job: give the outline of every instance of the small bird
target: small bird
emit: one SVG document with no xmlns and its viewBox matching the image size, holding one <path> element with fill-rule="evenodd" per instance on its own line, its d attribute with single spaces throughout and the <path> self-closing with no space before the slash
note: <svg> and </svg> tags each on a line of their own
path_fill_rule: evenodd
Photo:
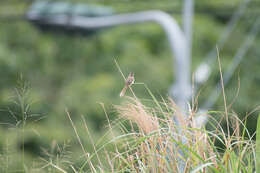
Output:
<svg viewBox="0 0 260 173">
<path fill-rule="evenodd" d="M 120 93 L 120 97 L 123 97 L 124 96 L 127 89 L 133 84 L 135 80 L 134 77 L 134 73 L 132 72 L 131 71 L 127 78 L 125 82 L 125 86 L 124 87 Z"/>
</svg>

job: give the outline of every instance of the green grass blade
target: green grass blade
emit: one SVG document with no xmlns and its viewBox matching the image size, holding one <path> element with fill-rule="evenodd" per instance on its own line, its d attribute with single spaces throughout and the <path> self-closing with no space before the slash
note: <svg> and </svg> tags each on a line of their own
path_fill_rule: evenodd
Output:
<svg viewBox="0 0 260 173">
<path fill-rule="evenodd" d="M 196 173 L 203 170 L 203 169 L 212 165 L 214 164 L 210 162 L 208 163 L 207 163 L 200 165 L 190 172 L 192 173 Z"/>
<path fill-rule="evenodd" d="M 260 172 L 260 118 L 258 117 L 257 129 L 256 134 L 256 172 Z"/>
</svg>

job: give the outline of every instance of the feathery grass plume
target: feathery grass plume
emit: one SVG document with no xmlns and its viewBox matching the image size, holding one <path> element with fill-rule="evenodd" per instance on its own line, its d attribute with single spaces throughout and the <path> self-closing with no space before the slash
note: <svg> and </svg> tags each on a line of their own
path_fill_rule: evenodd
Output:
<svg viewBox="0 0 260 173">
<path fill-rule="evenodd" d="M 142 104 L 138 98 L 127 97 L 127 102 L 122 105 L 115 107 L 121 117 L 136 123 L 140 130 L 131 146 L 128 145 L 120 157 L 128 162 L 122 170 L 129 170 L 137 172 L 181 172 L 178 166 L 178 158 L 182 157 L 178 151 L 182 149 L 186 162 L 184 172 L 235 172 L 239 170 L 239 172 L 254 172 L 255 164 L 255 145 L 252 137 L 248 138 L 245 137 L 247 130 L 242 121 L 233 113 L 229 115 L 232 126 L 232 133 L 230 134 L 225 132 L 220 125 L 220 122 L 216 122 L 215 118 L 216 117 L 210 117 L 210 123 L 215 121 L 216 123 L 211 123 L 212 127 L 214 124 L 214 130 L 209 131 L 204 128 L 198 128 L 195 118 L 196 116 L 196 112 L 192 112 L 188 119 L 184 119 L 183 113 L 176 105 L 173 100 L 169 98 L 167 102 L 163 101 L 160 105 L 160 108 L 149 108 Z M 174 124 L 172 116 L 176 117 L 181 123 L 178 125 Z M 217 140 L 225 146 L 221 148 L 215 145 Z M 218 112 L 218 116 L 226 116 L 226 113 Z M 184 136 L 187 142 L 184 145 L 181 141 Z M 157 115 L 164 115 L 161 119 Z M 179 128 L 182 129 L 180 134 Z M 239 133 L 244 130 L 244 133 Z"/>
<path fill-rule="evenodd" d="M 141 130 L 146 134 L 148 134 L 159 129 L 159 123 L 158 118 L 152 115 L 140 101 L 131 97 L 127 97 L 130 101 L 125 104 L 127 105 L 121 106 L 115 106 L 115 107 L 119 113 L 120 116 L 122 117 L 130 120 L 137 124 L 140 129 Z"/>
</svg>

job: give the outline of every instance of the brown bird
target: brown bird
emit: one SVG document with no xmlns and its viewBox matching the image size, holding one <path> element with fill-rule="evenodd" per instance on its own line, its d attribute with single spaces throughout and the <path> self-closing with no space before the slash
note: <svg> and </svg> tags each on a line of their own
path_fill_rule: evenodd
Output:
<svg viewBox="0 0 260 173">
<path fill-rule="evenodd" d="M 133 84 L 135 80 L 134 77 L 134 73 L 132 72 L 131 71 L 127 78 L 125 82 L 125 86 L 124 87 L 120 93 L 120 97 L 123 97 L 124 96 L 127 89 Z"/>
</svg>

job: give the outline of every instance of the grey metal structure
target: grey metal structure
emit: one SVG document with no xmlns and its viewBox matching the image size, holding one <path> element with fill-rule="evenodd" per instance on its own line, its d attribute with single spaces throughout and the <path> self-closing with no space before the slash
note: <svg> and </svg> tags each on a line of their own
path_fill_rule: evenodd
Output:
<svg viewBox="0 0 260 173">
<path fill-rule="evenodd" d="M 229 82 L 235 70 L 241 62 L 245 56 L 248 51 L 251 47 L 255 40 L 256 36 L 260 31 L 260 17 L 258 17 L 255 22 L 247 36 L 244 41 L 238 49 L 233 59 L 231 64 L 229 65 L 227 69 L 228 69 L 223 75 L 223 79 L 224 85 Z M 210 95 L 202 107 L 203 108 L 206 110 L 212 107 L 217 100 L 221 90 L 221 82 L 219 82 L 216 87 L 216 88 Z"/>
<path fill-rule="evenodd" d="M 230 34 L 231 34 L 237 25 L 239 21 L 245 12 L 248 7 L 248 6 L 251 1 L 252 0 L 245 0 L 241 2 L 239 7 L 238 8 L 233 14 L 231 19 L 228 23 L 224 31 L 216 43 L 217 47 L 218 45 L 219 50 L 221 50 L 228 39 Z M 211 65 L 215 62 L 217 55 L 215 46 L 206 56 L 204 61 L 196 68 L 195 73 L 195 81 L 196 87 L 199 87 L 201 84 L 206 82 L 210 76 L 211 74 Z"/>
<path fill-rule="evenodd" d="M 192 28 L 193 22 L 194 8 L 194 4 L 193 0 L 186 0 L 184 1 L 183 14 L 183 26 L 184 34 L 186 38 L 187 50 L 186 50 L 188 55 L 186 56 L 191 57 L 188 59 L 191 59 L 192 55 L 192 38 L 193 26 Z"/>
<path fill-rule="evenodd" d="M 185 108 L 191 96 L 190 68 L 190 55 L 189 50 L 190 44 L 187 44 L 186 37 L 181 29 L 173 17 L 166 13 L 161 11 L 148 11 L 133 13 L 113 15 L 96 17 L 76 16 L 71 15 L 71 16 L 59 14 L 49 17 L 48 16 L 43 19 L 42 14 L 36 12 L 32 10 L 27 13 L 27 18 L 32 21 L 42 20 L 43 23 L 47 25 L 52 25 L 68 27 L 72 28 L 91 29 L 95 30 L 96 29 L 115 26 L 119 25 L 128 24 L 150 22 L 154 22 L 158 24 L 162 27 L 166 34 L 169 42 L 173 57 L 174 61 L 173 66 L 174 66 L 175 82 L 174 88 L 171 92 L 174 96 L 178 105 L 182 108 Z M 187 33 L 189 33 L 188 29 L 189 25 L 187 20 Z"/>
</svg>

